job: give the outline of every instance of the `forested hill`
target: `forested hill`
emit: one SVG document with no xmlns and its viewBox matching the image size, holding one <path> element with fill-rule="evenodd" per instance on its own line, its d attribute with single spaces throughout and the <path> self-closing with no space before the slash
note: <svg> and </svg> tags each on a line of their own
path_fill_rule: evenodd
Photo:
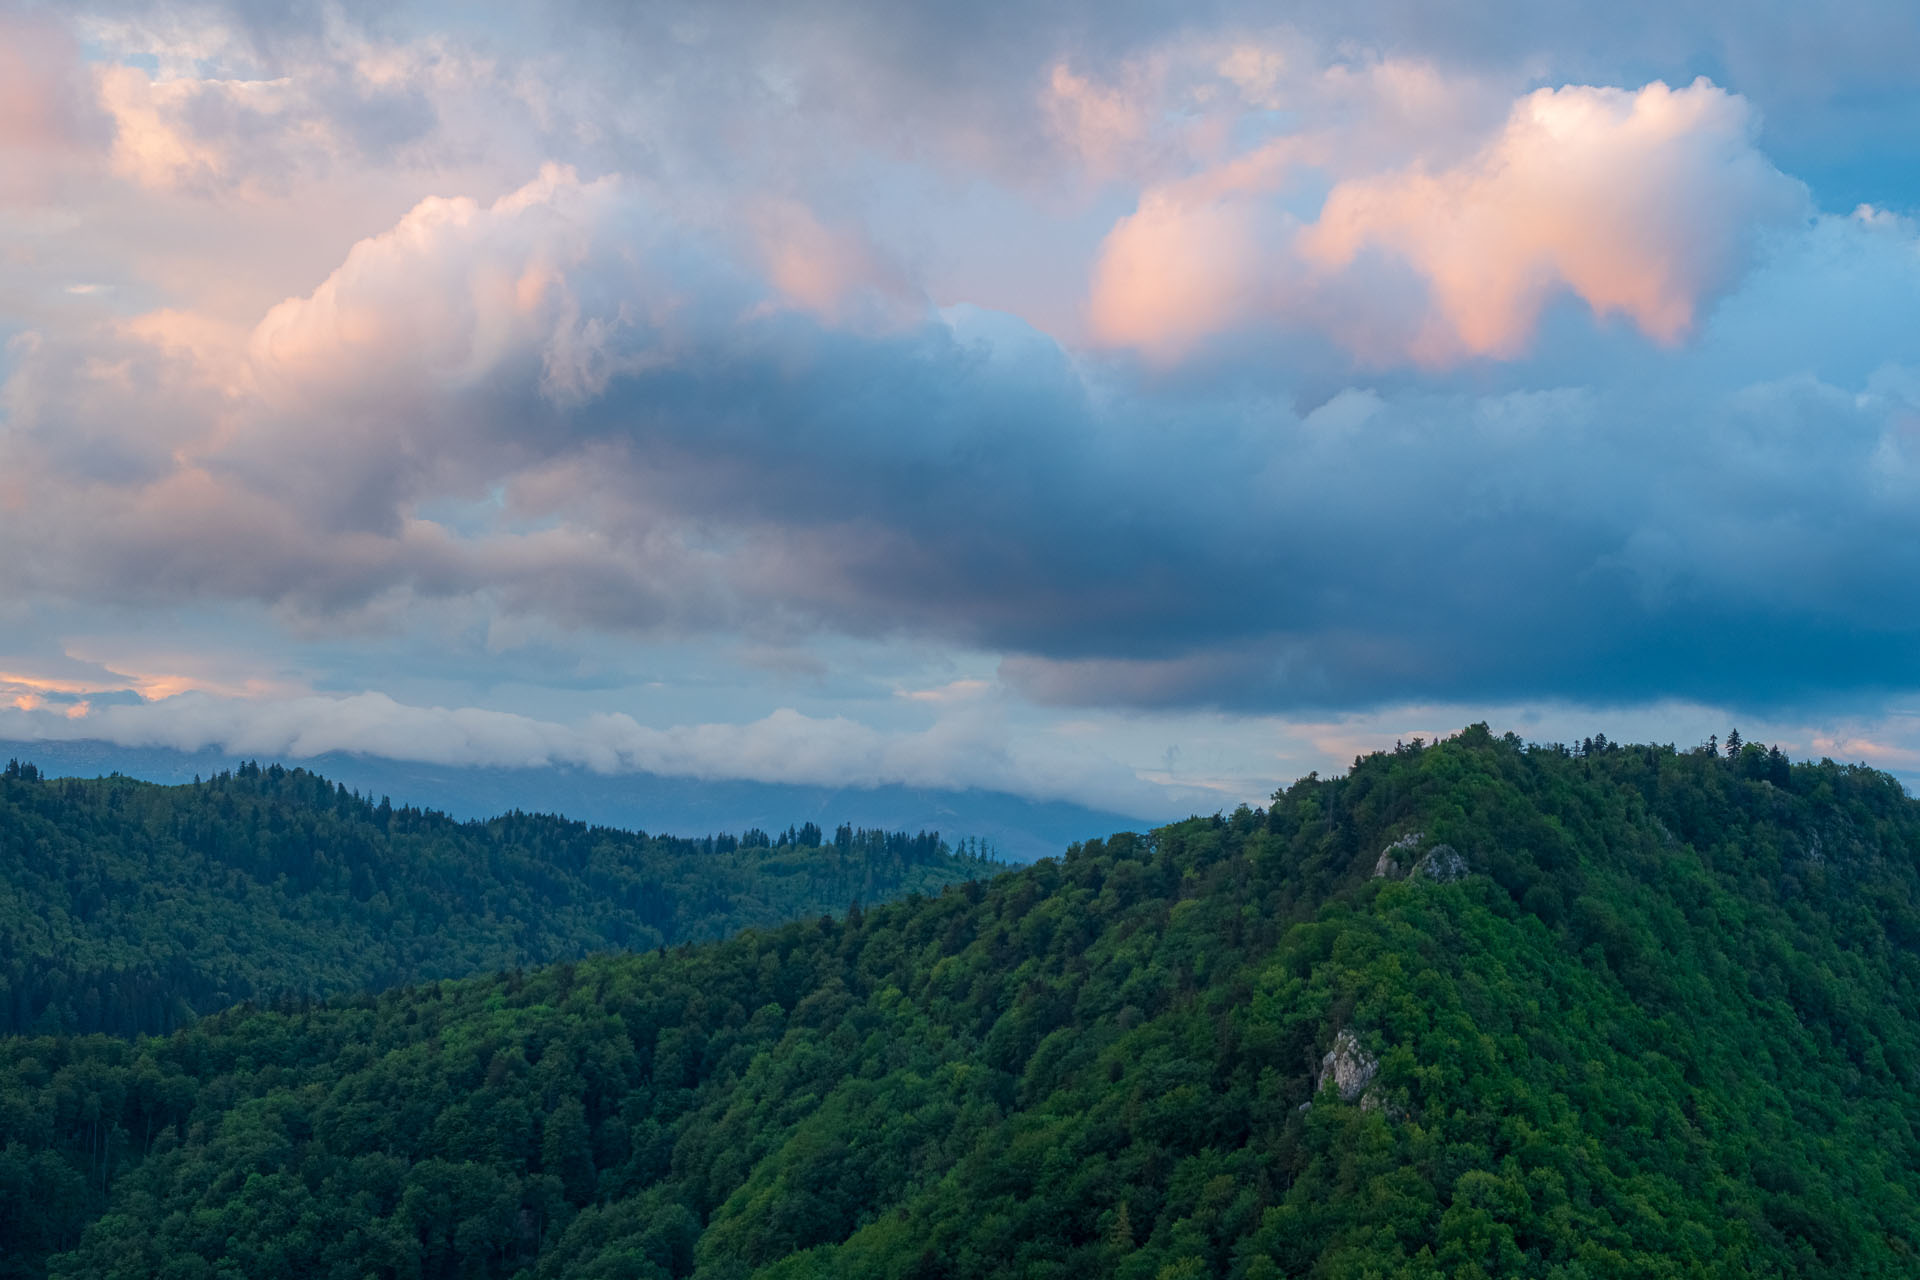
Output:
<svg viewBox="0 0 1920 1280">
<path fill-rule="evenodd" d="M 1063 859 L 866 911 L 676 951 L 614 957 L 283 1012 L 229 1011 L 159 1040 L 26 1038 L 0 1043 L 0 1254 L 13 1274 L 82 1277 L 769 1277 L 1594 1277 L 1913 1276 L 1920 1269 L 1920 809 L 1890 777 L 1864 769 L 1646 747 L 1531 748 L 1476 727 L 1449 741 L 1365 758 L 1346 778 L 1298 782 L 1270 807 L 1074 847 Z"/>
<path fill-rule="evenodd" d="M 166 1032 L 199 1014 L 243 1001 L 297 999 L 542 964 L 608 949 L 647 949 L 820 914 L 981 875 L 994 866 L 974 855 L 957 856 L 935 835 L 841 829 L 825 839 L 817 828 L 692 839 L 651 836 L 521 813 L 475 823 L 361 797 L 304 770 L 248 766 L 187 786 L 157 786 L 124 778 L 46 780 L 16 761 L 0 777 L 0 1031 Z"/>
</svg>

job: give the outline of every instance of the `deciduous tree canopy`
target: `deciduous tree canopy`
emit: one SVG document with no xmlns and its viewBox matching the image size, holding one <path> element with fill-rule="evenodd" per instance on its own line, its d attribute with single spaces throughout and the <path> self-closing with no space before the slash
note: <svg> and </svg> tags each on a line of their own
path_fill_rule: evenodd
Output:
<svg viewBox="0 0 1920 1280">
<path fill-rule="evenodd" d="M 763 832 L 682 840 L 515 812 L 480 824 L 354 795 L 305 770 L 248 766 L 190 786 L 162 787 L 123 778 L 46 780 L 30 765 L 13 764 L 0 777 L 0 1032 L 151 1032 L 171 1030 L 199 1014 L 245 1001 L 295 1000 L 578 958 L 599 949 L 642 949 L 722 936 L 749 924 L 771 924 L 979 875 L 993 865 L 976 853 L 957 858 L 936 835 L 842 829 L 830 840 L 811 822 L 774 840 Z"/>
<path fill-rule="evenodd" d="M 1061 859 L 863 911 L 672 951 L 611 957 L 282 1011 L 232 1010 L 160 1039 L 37 1037 L 0 1042 L 0 1268 L 59 1277 L 891 1277 L 1595 1277 L 1913 1275 L 1920 1235 L 1920 807 L 1884 774 L 1824 763 L 1785 770 L 1754 744 L 1735 756 L 1611 744 L 1529 748 L 1476 727 L 1451 740 L 1367 757 L 1342 779 L 1306 778 L 1258 809 L 1075 846 Z"/>
</svg>

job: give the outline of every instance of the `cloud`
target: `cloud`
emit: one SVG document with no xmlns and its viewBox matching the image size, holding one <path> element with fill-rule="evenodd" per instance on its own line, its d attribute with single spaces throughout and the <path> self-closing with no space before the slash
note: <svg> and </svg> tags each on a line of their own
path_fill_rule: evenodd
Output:
<svg viewBox="0 0 1920 1280">
<path fill-rule="evenodd" d="M 13 689 L 0 676 L 0 740 L 23 742 L 87 741 L 298 762 L 339 752 L 459 768 L 578 768 L 610 776 L 639 772 L 675 777 L 834 787 L 980 788 L 1045 800 L 1064 799 L 1153 821 L 1264 802 L 1275 787 L 1310 771 L 1341 772 L 1354 757 L 1418 737 L 1434 741 L 1476 718 L 1535 742 L 1575 742 L 1598 731 L 1617 741 L 1673 742 L 1685 749 L 1736 724 L 1750 741 L 1777 743 L 1795 757 L 1865 761 L 1913 782 L 1920 774 L 1920 717 L 1899 705 L 1814 719 L 1680 700 L 1600 706 L 1551 700 L 1514 704 L 1407 703 L 1323 716 L 1117 715 L 1099 713 L 1036 725 L 1001 717 L 1007 705 L 968 698 L 969 708 L 920 728 L 880 729 L 843 716 L 805 714 L 787 707 L 754 720 L 646 726 L 623 714 L 591 714 L 567 721 L 471 707 L 411 704 L 379 694 L 239 698 L 193 692 L 147 702 L 125 692 L 37 694 Z"/>
<path fill-rule="evenodd" d="M 1137 211 L 1119 221 L 1104 241 L 1092 284 L 1089 308 L 1093 336 L 1106 343 L 1140 348 L 1162 361 L 1178 359 L 1205 338 L 1270 314 L 1287 287 L 1273 249 L 1295 233 L 1294 221 L 1263 198 L 1313 153 L 1299 139 L 1281 139 L 1215 170 L 1144 192 Z"/>
<path fill-rule="evenodd" d="M 1920 622 L 1886 586 L 1915 542 L 1906 494 L 1912 415 L 1908 316 L 1919 259 L 1911 229 L 1879 218 L 1827 219 L 1784 240 L 1683 351 L 1629 341 L 1595 368 L 1586 331 L 1549 332 L 1503 386 L 1351 381 L 1324 405 L 1296 407 L 1259 379 L 1298 377 L 1283 360 L 1208 384 L 1079 355 L 1011 317 L 959 306 L 875 331 L 785 305 L 750 243 L 683 226 L 642 185 L 552 170 L 500 201 L 430 200 L 354 250 L 322 285 L 272 310 L 236 351 L 215 331 L 154 317 L 76 342 L 29 343 L 8 386 L 9 574 L 27 590 L 131 602 L 258 600 L 309 629 L 385 626 L 434 601 L 476 601 L 498 614 L 649 639 L 722 634 L 787 648 L 813 635 L 908 636 L 1004 655 L 1007 681 L 1049 705 L 1302 707 L 1587 690 L 1610 697 L 1723 696 L 1754 682 L 1785 696 L 1915 679 L 1904 639 Z M 1756 369 L 1723 335 L 1797 319 L 1803 357 L 1836 346 L 1790 300 L 1841 263 L 1874 286 L 1879 363 Z M 1711 638 L 1744 630 L 1768 641 L 1731 656 Z"/>
<path fill-rule="evenodd" d="M 1600 318 L 1622 313 L 1654 341 L 1672 344 L 1691 334 L 1702 309 L 1727 293 L 1753 259 L 1761 236 L 1806 216 L 1805 190 L 1775 169 L 1755 146 L 1755 122 L 1745 101 L 1701 80 L 1677 91 L 1657 82 L 1635 92 L 1581 85 L 1539 90 L 1516 102 L 1504 126 L 1474 153 L 1438 167 L 1422 153 L 1382 173 L 1351 173 L 1352 154 L 1338 133 L 1279 138 L 1211 169 L 1145 191 L 1138 210 L 1117 224 L 1104 244 L 1089 302 L 1094 334 L 1108 343 L 1139 347 L 1162 359 L 1177 358 L 1209 335 L 1257 324 L 1321 329 L 1368 364 L 1449 365 L 1468 358 L 1513 359 L 1526 351 L 1549 304 L 1561 293 L 1579 298 Z M 1313 218 L 1290 212 L 1303 170 L 1331 171 L 1334 181 Z"/>
<path fill-rule="evenodd" d="M 196 92 L 199 86 L 177 80 L 155 84 L 144 72 L 125 66 L 104 68 L 100 76 L 100 101 L 114 121 L 113 166 L 118 173 L 141 186 L 162 188 L 193 184 L 210 185 L 227 176 L 231 164 L 222 149 L 201 138 L 180 120 L 197 104 L 217 95 L 226 99 L 220 104 L 259 114 L 272 111 L 275 104 L 259 101 L 281 86 L 216 85 L 210 93 Z"/>
<path fill-rule="evenodd" d="M 768 282 L 789 304 L 835 322 L 863 318 L 887 324 L 911 323 L 924 313 L 925 305 L 905 273 L 889 261 L 855 229 L 826 227 L 809 208 L 789 198 L 763 201 L 750 218 Z"/>
<path fill-rule="evenodd" d="M 1099 176 L 1109 176 L 1123 169 L 1131 153 L 1148 137 L 1152 127 L 1150 106 L 1137 91 L 1132 94 L 1119 87 L 1096 84 L 1061 61 L 1052 67 L 1038 100 L 1053 132 Z"/>
<path fill-rule="evenodd" d="M 477 90 L 513 102 L 512 87 L 498 84 L 494 67 L 459 50 L 384 40 L 350 24 L 336 7 L 323 34 L 261 45 L 210 19 L 197 23 L 78 20 L 93 45 L 111 55 L 94 66 L 93 99 L 112 126 L 111 165 L 117 176 L 153 194 L 182 194 L 199 199 L 266 199 L 361 166 L 432 166 L 435 162 L 423 146 L 431 141 L 452 146 L 458 134 L 445 129 L 435 101 L 451 105 Z"/>
<path fill-rule="evenodd" d="M 568 396 L 594 392 L 593 353 L 577 349 L 587 338 L 567 283 L 587 259 L 618 197 L 611 180 L 583 184 L 572 171 L 550 165 L 531 183 L 487 206 L 466 198 L 431 198 L 415 206 L 391 230 L 355 244 L 343 264 L 307 296 L 287 300 L 269 311 L 252 334 L 249 354 L 265 393 L 283 405 L 313 397 L 398 407 L 423 393 L 464 390 L 484 381 L 501 363 L 534 348 L 548 389 Z M 644 296 L 627 305 L 645 306 Z"/>
<path fill-rule="evenodd" d="M 952 681 L 934 688 L 896 690 L 896 696 L 915 702 L 941 704 L 967 701 L 987 695 L 994 688 L 990 682 L 976 678 L 966 678 Z"/>
<path fill-rule="evenodd" d="M 974 18 L 855 5 L 761 16 L 749 7 L 580 9 L 577 24 L 399 14 L 371 29 L 343 12 L 89 26 L 98 73 L 67 80 L 114 106 L 67 222 L 38 211 L 3 270 L 20 303 L 0 370 L 0 607 L 43 615 L 122 609 L 126 627 L 217 610 L 330 650 L 363 688 L 397 645 L 426 650 L 459 618 L 504 651 L 692 644 L 796 672 L 836 637 L 964 652 L 1046 707 L 1303 709 L 1530 696 L 1841 698 L 1914 681 L 1915 418 L 1920 250 L 1897 214 L 1833 215 L 1776 166 L 1755 82 L 1647 84 L 1678 56 L 1573 52 L 1554 41 L 1575 27 L 1609 50 L 1644 47 L 1577 17 L 1521 13 L 1478 54 L 1462 32 L 1392 5 L 1309 12 L 1276 31 L 1258 13 L 996 7 Z M 1017 316 L 1067 313 L 1086 296 L 1092 343 Z"/>
<path fill-rule="evenodd" d="M 537 768 L 573 766 L 604 774 L 644 772 L 666 776 L 844 787 L 905 786 L 995 790 L 1037 799 L 1064 799 L 1156 819 L 1208 796 L 1192 786 L 1151 784 L 1102 754 L 1012 734 L 1000 718 L 979 712 L 942 718 L 922 730 L 881 730 L 841 716 L 808 716 L 787 707 L 747 723 L 694 723 L 654 729 L 623 714 L 598 714 L 568 724 L 482 708 L 407 705 L 380 693 L 249 700 L 188 691 L 159 701 L 124 701 L 101 705 L 67 699 L 56 705 L 32 696 L 12 696 L 0 676 L 0 739 L 39 741 L 102 740 L 126 747 L 162 747 L 191 752 L 214 747 L 234 755 L 299 760 L 339 752 L 462 767 Z"/>
<path fill-rule="evenodd" d="M 1658 82 L 1636 92 L 1581 86 L 1536 91 L 1517 105 L 1503 132 L 1470 162 L 1438 173 L 1411 171 L 1339 183 L 1302 239 L 1303 255 L 1322 270 L 1343 270 L 1371 248 L 1398 257 L 1418 271 L 1429 291 L 1428 311 L 1407 354 L 1425 363 L 1443 363 L 1465 355 L 1510 358 L 1524 350 L 1555 291 L 1570 291 L 1601 317 L 1621 312 L 1657 342 L 1674 343 L 1690 334 L 1701 307 L 1725 293 L 1752 259 L 1757 233 L 1794 221 L 1805 210 L 1804 190 L 1773 167 L 1754 145 L 1755 127 L 1748 104 L 1701 79 L 1678 91 Z"/>
<path fill-rule="evenodd" d="M 51 198 L 60 180 L 83 166 L 104 147 L 111 133 L 92 95 L 74 40 L 57 23 L 36 14 L 0 11 L 0 203 L 38 203 Z"/>
</svg>

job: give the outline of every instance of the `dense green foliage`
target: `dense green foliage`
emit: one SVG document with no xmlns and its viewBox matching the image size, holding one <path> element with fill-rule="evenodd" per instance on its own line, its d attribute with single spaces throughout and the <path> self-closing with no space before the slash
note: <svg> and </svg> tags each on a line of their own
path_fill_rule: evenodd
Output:
<svg viewBox="0 0 1920 1280">
<path fill-rule="evenodd" d="M 231 1011 L 161 1039 L 41 1038 L 0 1043 L 0 1244 L 13 1274 L 67 1277 L 747 1277 L 1576 1277 L 1913 1276 L 1920 1262 L 1920 807 L 1889 777 L 1864 769 L 1654 748 L 1533 749 L 1475 728 L 1448 742 L 1368 757 L 1347 778 L 1298 782 L 1271 807 L 1075 847 L 1063 859 L 867 911 L 660 954 L 613 957 L 282 1012 Z M 1443 842 L 1466 858 L 1465 877 L 1375 875 L 1383 848 L 1432 851 Z M 1323 1053 L 1350 1036 L 1378 1065 L 1364 1093 L 1316 1087 Z"/>
<path fill-rule="evenodd" d="M 696 840 L 655 837 L 518 812 L 483 823 L 458 823 L 438 813 L 371 802 L 306 771 L 248 766 L 194 785 L 162 787 L 123 778 L 46 780 L 17 762 L 0 775 L 0 1032 L 165 1032 L 202 1013 L 248 1000 L 268 1001 L 383 989 L 397 984 L 571 959 L 609 948 L 640 949 L 725 935 L 745 925 L 772 924 L 980 875 L 986 862 L 953 855 L 937 836 L 841 829 L 829 840 L 812 824 L 773 840 L 761 832 Z"/>
</svg>

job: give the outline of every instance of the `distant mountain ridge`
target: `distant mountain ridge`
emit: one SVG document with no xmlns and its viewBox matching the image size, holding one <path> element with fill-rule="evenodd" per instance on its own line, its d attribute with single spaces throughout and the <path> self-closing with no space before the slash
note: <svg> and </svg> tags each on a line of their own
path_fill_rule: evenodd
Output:
<svg viewBox="0 0 1920 1280">
<path fill-rule="evenodd" d="M 609 826 L 691 836 L 761 827 L 770 831 L 810 820 L 829 828 L 845 823 L 880 830 L 939 830 L 955 841 L 964 838 L 985 841 L 1001 856 L 1020 863 L 1051 855 L 1093 834 L 1156 825 L 1138 818 L 1063 801 L 1041 801 L 994 791 L 889 786 L 866 788 L 681 778 L 646 773 L 602 774 L 575 767 L 503 768 L 441 765 L 340 752 L 300 758 L 237 754 L 210 749 L 190 753 L 167 748 L 131 748 L 97 740 L 0 742 L 0 758 L 31 759 L 52 776 L 92 777 L 116 772 L 154 782 L 181 783 L 253 760 L 317 772 L 372 797 L 441 810 L 459 819 L 484 819 L 515 808 Z M 1167 821 L 1186 815 L 1168 811 L 1155 821 Z"/>
<path fill-rule="evenodd" d="M 958 855 L 937 834 L 804 825 L 685 840 L 514 811 L 471 823 L 361 795 L 307 770 L 249 765 L 169 787 L 124 777 L 43 779 L 37 764 L 10 762 L 0 777 L 0 1033 L 55 1031 L 130 1033 L 165 1031 L 237 1001 L 319 997 L 548 963 L 612 949 L 649 949 L 817 915 L 998 871 L 971 843 Z"/>
</svg>

